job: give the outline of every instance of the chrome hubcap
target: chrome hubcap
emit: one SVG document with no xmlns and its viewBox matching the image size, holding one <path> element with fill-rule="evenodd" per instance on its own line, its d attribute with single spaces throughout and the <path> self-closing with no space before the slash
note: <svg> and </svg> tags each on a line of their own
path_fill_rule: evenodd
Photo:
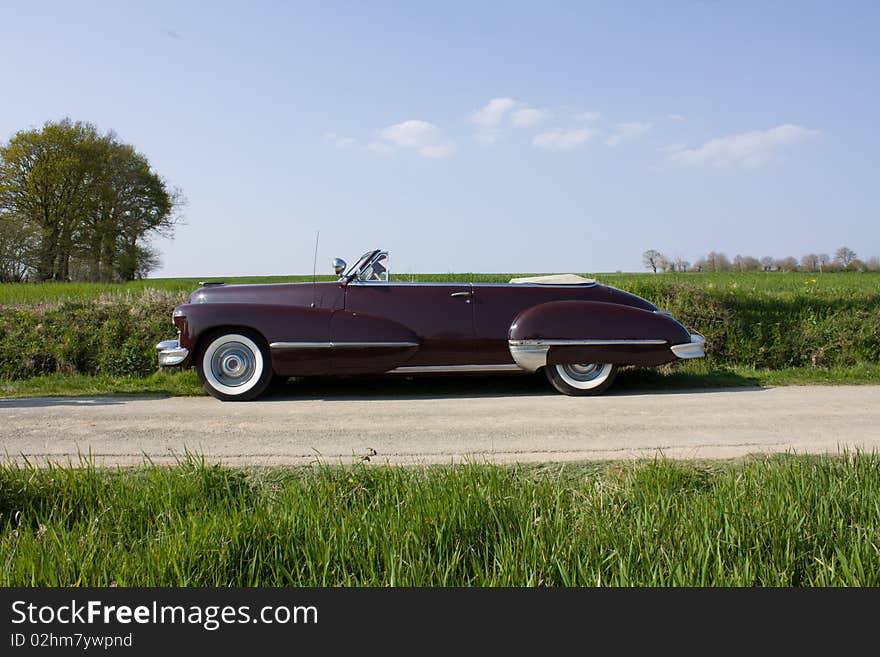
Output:
<svg viewBox="0 0 880 657">
<path fill-rule="evenodd" d="M 220 347 L 213 355 L 211 359 L 211 368 L 214 375 L 221 384 L 232 387 L 238 386 L 250 380 L 256 368 L 256 359 L 250 349 L 245 345 L 239 342 L 229 342 Z"/>
<path fill-rule="evenodd" d="M 566 364 L 561 367 L 565 373 L 574 380 L 582 382 L 586 382 L 594 380 L 602 374 L 604 369 L 601 365 L 595 364 Z"/>
</svg>

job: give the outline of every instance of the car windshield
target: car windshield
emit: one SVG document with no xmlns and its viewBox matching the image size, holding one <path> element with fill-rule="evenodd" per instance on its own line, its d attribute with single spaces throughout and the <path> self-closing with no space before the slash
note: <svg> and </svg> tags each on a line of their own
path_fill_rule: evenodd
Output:
<svg viewBox="0 0 880 657">
<path fill-rule="evenodd" d="M 360 270 L 379 250 L 371 250 L 362 255 L 354 265 L 350 267 L 348 271 L 344 275 L 345 278 L 353 278 Z"/>
<path fill-rule="evenodd" d="M 357 277 L 359 281 L 374 281 L 387 282 L 389 279 L 388 262 L 388 256 L 387 252 L 376 252 L 374 256 L 357 272 Z"/>
</svg>

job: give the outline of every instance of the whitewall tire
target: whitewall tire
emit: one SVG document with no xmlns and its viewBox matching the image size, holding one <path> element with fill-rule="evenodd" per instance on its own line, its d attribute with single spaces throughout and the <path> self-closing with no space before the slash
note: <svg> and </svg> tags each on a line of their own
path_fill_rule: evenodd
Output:
<svg viewBox="0 0 880 657">
<path fill-rule="evenodd" d="M 600 394 L 612 385 L 618 369 L 617 364 L 557 364 L 546 366 L 545 371 L 550 383 L 560 392 L 567 395 L 577 396 L 594 395 Z"/>
<path fill-rule="evenodd" d="M 197 360 L 197 369 L 200 380 L 208 393 L 223 401 L 241 401 L 253 399 L 265 391 L 272 379 L 273 374 L 267 346 L 264 339 L 254 332 L 242 329 L 230 329 L 232 330 L 215 332 L 205 338 Z"/>
</svg>

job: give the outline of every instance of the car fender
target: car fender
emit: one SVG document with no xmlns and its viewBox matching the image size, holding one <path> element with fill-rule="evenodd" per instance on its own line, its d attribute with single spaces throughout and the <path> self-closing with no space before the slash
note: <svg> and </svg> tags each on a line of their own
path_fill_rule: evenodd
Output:
<svg viewBox="0 0 880 657">
<path fill-rule="evenodd" d="M 307 375 L 350 374 L 388 371 L 408 361 L 418 351 L 419 339 L 410 329 L 390 320 L 348 311 L 272 304 L 230 303 L 185 304 L 175 309 L 175 322 L 181 332 L 180 345 L 193 352 L 204 334 L 222 327 L 237 327 L 250 329 L 262 335 L 269 346 L 274 372 L 286 376 Z"/>
<path fill-rule="evenodd" d="M 269 344 L 296 339 L 303 342 L 327 342 L 330 335 L 330 321 L 333 313 L 331 309 L 300 307 L 279 304 L 223 303 L 188 303 L 177 307 L 174 312 L 175 323 L 181 332 L 180 345 L 193 351 L 202 335 L 220 327 L 238 327 L 251 329 L 262 335 Z"/>
<path fill-rule="evenodd" d="M 676 360 L 670 346 L 690 342 L 691 337 L 686 328 L 667 314 L 614 303 L 578 300 L 566 300 L 550 302 L 531 307 L 518 315 L 511 324 L 508 337 L 511 354 L 520 367 L 532 371 L 549 364 L 576 363 L 609 363 L 643 365 L 656 365 Z"/>
</svg>

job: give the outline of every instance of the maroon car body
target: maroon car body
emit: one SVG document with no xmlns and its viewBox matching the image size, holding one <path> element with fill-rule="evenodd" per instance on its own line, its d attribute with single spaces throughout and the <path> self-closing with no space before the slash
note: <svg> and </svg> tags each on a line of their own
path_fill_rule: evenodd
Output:
<svg viewBox="0 0 880 657">
<path fill-rule="evenodd" d="M 224 400 L 251 399 L 263 391 L 272 376 L 349 375 L 356 374 L 446 372 L 533 372 L 543 368 L 562 375 L 562 380 L 550 379 L 560 391 L 570 394 L 595 394 L 608 386 L 619 364 L 651 366 L 703 355 L 703 340 L 641 297 L 585 279 L 574 284 L 558 284 L 553 277 L 517 283 L 422 283 L 391 280 L 384 265 L 388 254 L 377 249 L 364 255 L 358 264 L 334 282 L 256 285 L 212 285 L 198 289 L 172 315 L 180 337 L 157 345 L 161 365 L 195 365 L 208 392 Z M 606 370 L 596 375 L 600 363 Z M 579 386 L 581 378 L 591 383 Z"/>
</svg>

